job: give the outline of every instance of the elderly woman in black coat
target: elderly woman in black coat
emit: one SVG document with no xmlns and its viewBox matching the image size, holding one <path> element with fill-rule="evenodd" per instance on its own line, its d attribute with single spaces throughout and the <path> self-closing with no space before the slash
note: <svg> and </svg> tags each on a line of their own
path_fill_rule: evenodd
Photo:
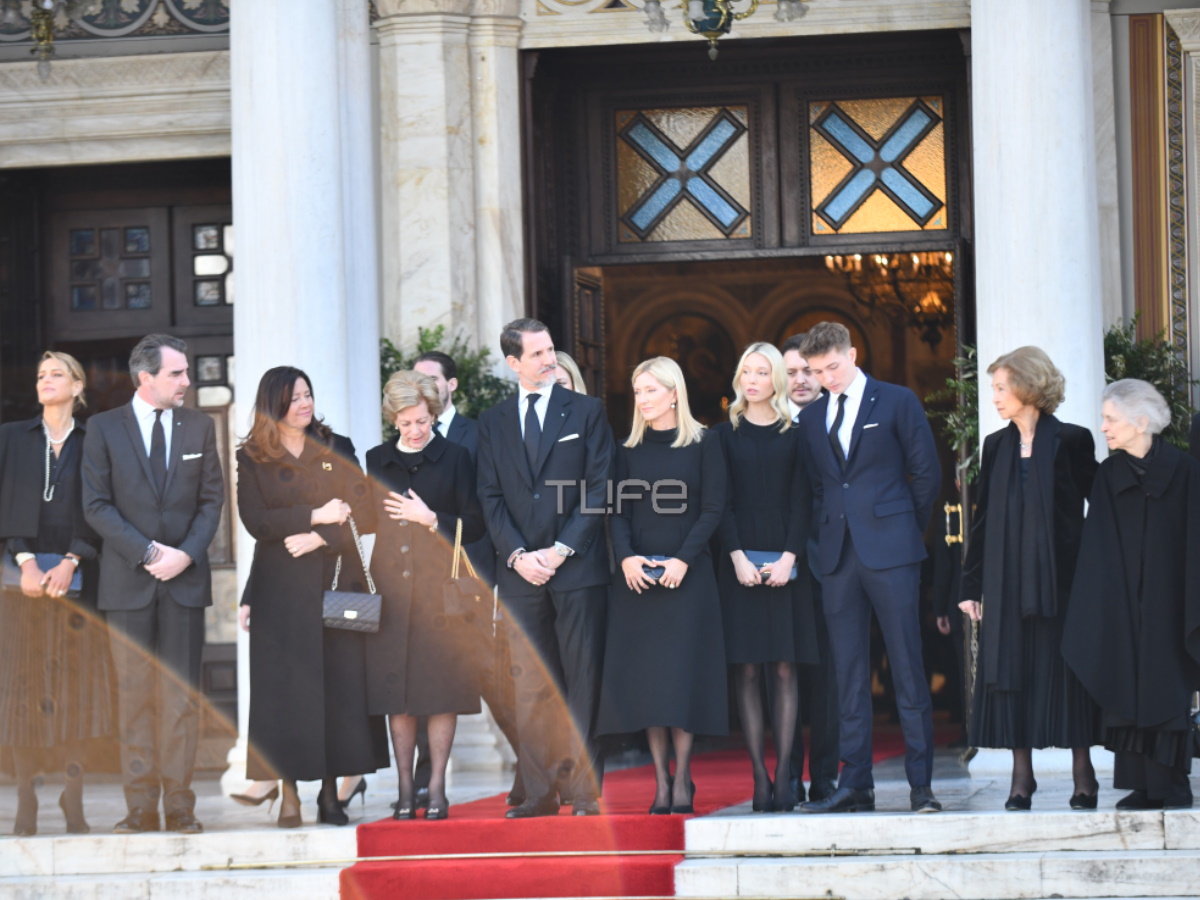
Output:
<svg viewBox="0 0 1200 900">
<path fill-rule="evenodd" d="M 323 627 L 323 593 L 331 587 L 340 560 L 339 591 L 366 591 L 364 574 L 349 519 L 353 513 L 360 531 L 373 531 L 373 512 L 351 440 L 335 433 L 315 415 L 312 386 L 304 371 L 284 366 L 266 371 L 259 384 L 251 430 L 237 451 L 239 512 L 243 524 L 257 543 L 240 610 L 241 625 L 250 632 L 249 778 L 284 780 L 279 827 L 296 827 L 302 824 L 296 781 L 320 780 L 319 822 L 344 826 L 349 820 L 337 799 L 336 777 L 367 773 L 387 764 L 387 746 L 381 720 L 370 720 L 367 712 L 364 634 Z"/>
<path fill-rule="evenodd" d="M 972 746 L 1013 749 L 1013 773 L 1007 810 L 1029 810 L 1036 783 L 1032 767 L 1032 748 L 1069 747 L 1073 752 L 1074 792 L 1069 805 L 1074 809 L 1095 809 L 1098 786 L 1088 750 L 1096 735 L 1098 712 L 1090 697 L 1062 659 L 1061 642 L 1083 522 L 1085 504 L 1097 467 L 1093 438 L 1087 429 L 1060 421 L 1052 414 L 1064 398 L 1065 379 L 1041 348 L 1024 346 L 1000 357 L 989 367 L 994 407 L 1009 426 L 988 436 L 984 443 L 978 494 L 962 581 L 960 608 L 980 624 L 980 645 L 969 737 Z"/>
<path fill-rule="evenodd" d="M 1063 644 L 1064 657 L 1103 710 L 1104 745 L 1115 753 L 1114 787 L 1132 791 L 1115 805 L 1122 809 L 1191 808 L 1193 801 L 1189 780 L 1192 746 L 1188 713 L 1192 693 L 1200 684 L 1200 462 L 1167 443 L 1160 434 L 1172 421 L 1167 403 L 1150 383 L 1127 378 L 1110 384 L 1103 393 L 1103 432 L 1112 455 L 1100 465 L 1090 497 Z"/>
<path fill-rule="evenodd" d="M 372 714 L 388 714 L 398 770 L 399 796 L 393 819 L 415 819 L 414 757 L 419 717 L 427 716 L 431 763 L 427 820 L 448 817 L 445 775 L 458 715 L 480 712 L 479 676 L 472 662 L 470 625 L 460 610 L 444 608 L 443 588 L 451 573 L 456 532 L 463 546 L 480 538 L 486 528 L 477 495 L 475 473 L 467 449 L 438 435 L 433 427 L 443 407 L 434 380 L 415 371 L 394 372 L 384 387 L 383 413 L 398 429 L 399 437 L 369 450 L 366 459 L 378 523 L 372 570 L 384 599 L 379 633 L 369 636 L 367 703 Z M 477 609 L 468 613 L 480 623 L 492 621 L 492 592 L 477 581 Z"/>
</svg>

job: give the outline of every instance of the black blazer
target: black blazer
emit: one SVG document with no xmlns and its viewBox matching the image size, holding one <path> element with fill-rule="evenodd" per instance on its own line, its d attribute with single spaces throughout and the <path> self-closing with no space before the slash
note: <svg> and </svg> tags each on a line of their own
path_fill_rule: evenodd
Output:
<svg viewBox="0 0 1200 900">
<path fill-rule="evenodd" d="M 1189 448 L 1192 455 L 1200 460 L 1200 413 L 1197 413 L 1192 420 L 1189 437 Z"/>
<path fill-rule="evenodd" d="M 447 432 L 444 436 L 448 441 L 463 447 L 468 451 L 473 466 L 477 463 L 478 451 L 478 424 L 475 420 L 468 418 L 456 410 L 455 415 Z"/>
<path fill-rule="evenodd" d="M 614 444 L 601 401 L 555 385 L 550 396 L 542 433 L 536 475 L 531 475 L 522 437 L 518 395 L 506 399 L 484 413 L 479 420 L 479 493 L 490 537 L 497 550 L 497 580 L 500 590 L 511 595 L 535 594 L 541 591 L 507 566 L 507 560 L 516 549 L 540 550 L 560 541 L 576 552 L 560 566 L 550 584 L 557 590 L 570 590 L 607 584 L 610 579 L 604 529 L 607 489 L 613 466 Z"/>
<path fill-rule="evenodd" d="M 174 601 L 185 607 L 211 606 L 211 581 L 207 551 L 219 524 L 225 496 L 221 461 L 218 456 L 213 419 L 201 411 L 184 407 L 174 409 L 170 455 L 163 497 L 157 495 L 145 445 L 131 404 L 92 416 L 85 440 L 82 471 L 84 515 L 102 539 L 99 608 L 103 610 L 138 610 L 150 605 L 159 582 L 140 565 L 149 543 L 155 540 L 188 553 L 194 563 L 173 579 L 161 583 Z"/>
<path fill-rule="evenodd" d="M 802 411 L 798 421 L 805 440 L 814 490 L 821 505 L 818 554 L 820 573 L 827 575 L 836 570 L 847 530 L 852 533 L 855 550 L 865 567 L 876 571 L 919 562 L 927 556 L 923 538 L 940 487 L 941 473 L 932 431 L 919 400 L 910 389 L 868 378 L 853 430 L 845 471 L 840 465 L 831 446 L 825 421 L 830 397 L 827 393 Z"/>
</svg>

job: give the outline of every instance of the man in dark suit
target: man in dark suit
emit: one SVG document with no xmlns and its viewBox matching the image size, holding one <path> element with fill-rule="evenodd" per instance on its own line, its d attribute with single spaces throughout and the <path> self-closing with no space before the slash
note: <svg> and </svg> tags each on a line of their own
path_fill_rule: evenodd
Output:
<svg viewBox="0 0 1200 900">
<path fill-rule="evenodd" d="M 92 416 L 85 440 L 82 473 L 85 518 L 103 540 L 98 606 L 107 613 L 119 692 L 121 755 L 128 815 L 113 828 L 117 834 L 159 830 L 158 803 L 161 794 L 167 830 L 196 834 L 203 829 L 194 816 L 195 797 L 190 788 L 198 737 L 200 663 L 205 631 L 205 610 L 212 602 L 207 550 L 217 530 L 224 501 L 224 487 L 213 422 L 208 415 L 182 406 L 189 381 L 185 342 L 167 335 L 147 335 L 131 353 L 130 372 L 137 389 L 132 404 Z"/>
<path fill-rule="evenodd" d="M 1190 429 L 1189 438 L 1189 448 L 1192 455 L 1200 460 L 1200 413 L 1197 413 L 1193 418 Z"/>
<path fill-rule="evenodd" d="M 932 432 L 918 398 L 908 389 L 874 380 L 858 369 L 848 330 L 841 324 L 822 322 L 807 333 L 800 352 L 829 394 L 807 407 L 799 419 L 816 494 L 822 503 L 817 564 L 823 580 L 824 607 L 839 694 L 842 769 L 837 789 L 827 798 L 802 805 L 807 813 L 874 810 L 869 635 L 872 609 L 880 624 L 893 676 L 906 748 L 906 769 L 913 812 L 934 812 L 942 809 L 931 789 L 934 750 L 930 695 L 923 664 L 919 618 L 920 566 L 927 553 L 922 538 L 939 490 L 940 472 Z"/>
<path fill-rule="evenodd" d="M 604 528 L 607 483 L 611 475 L 614 445 L 601 402 L 556 385 L 554 344 L 544 323 L 521 318 L 505 326 L 501 336 L 502 353 L 519 380 L 519 393 L 484 413 L 479 422 L 479 492 L 492 541 L 497 550 L 497 584 L 508 618 L 516 693 L 519 766 L 528 799 L 508 811 L 509 819 L 556 814 L 559 809 L 555 786 L 561 762 L 555 750 L 557 691 L 564 691 L 567 708 L 573 720 L 571 758 L 575 760 L 571 789 L 576 816 L 598 814 L 600 761 L 592 731 L 604 651 L 606 588 L 610 578 Z"/>
</svg>

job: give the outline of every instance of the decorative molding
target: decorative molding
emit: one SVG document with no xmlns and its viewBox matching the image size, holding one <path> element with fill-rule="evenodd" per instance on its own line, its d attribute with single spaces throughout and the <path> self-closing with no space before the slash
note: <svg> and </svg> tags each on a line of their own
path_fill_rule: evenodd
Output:
<svg viewBox="0 0 1200 900">
<path fill-rule="evenodd" d="M 1164 100 L 1165 73 L 1163 23 L 1162 16 L 1152 14 L 1129 16 L 1130 92 L 1133 188 L 1134 290 L 1135 309 L 1139 315 L 1138 323 L 1139 337 L 1152 337 L 1168 328 L 1167 287 L 1167 233 Z"/>
<path fill-rule="evenodd" d="M 1184 55 L 1179 38 L 1168 22 L 1165 28 L 1166 160 L 1168 232 L 1167 239 L 1168 267 L 1168 338 L 1180 357 L 1186 360 L 1188 355 L 1189 312 L 1186 215 L 1187 203 L 1185 142 Z"/>
<path fill-rule="evenodd" d="M 376 0 L 380 21 L 375 23 L 379 28 L 390 18 L 421 15 L 438 15 L 469 16 L 472 11 L 472 0 Z"/>
<path fill-rule="evenodd" d="M 1185 9 L 1183 10 L 1168 10 L 1164 14 L 1167 21 L 1178 37 L 1184 51 L 1194 53 L 1200 51 L 1200 9 Z"/>
<path fill-rule="evenodd" d="M 75 21 L 60 12 L 54 21 L 54 38 L 56 42 L 134 37 L 141 38 L 174 37 L 180 35 L 211 34 L 226 34 L 229 30 L 229 0 L 205 0 L 201 3 L 185 2 L 178 0 L 101 0 L 98 11 Z M 32 45 L 27 8 L 17 7 L 15 22 L 0 22 L 0 44 Z"/>
<path fill-rule="evenodd" d="M 11 63 L 0 66 L 0 168 L 101 163 L 230 155 L 230 114 L 229 51 L 201 52 L 57 60 L 48 83 L 40 80 L 34 63 Z"/>
</svg>

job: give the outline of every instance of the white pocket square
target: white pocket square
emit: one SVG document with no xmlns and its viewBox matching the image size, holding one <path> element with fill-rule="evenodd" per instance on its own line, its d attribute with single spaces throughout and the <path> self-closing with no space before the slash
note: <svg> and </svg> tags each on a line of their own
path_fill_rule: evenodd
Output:
<svg viewBox="0 0 1200 900">
<path fill-rule="evenodd" d="M 579 434 L 575 433 L 561 438 L 558 441 L 559 443 L 579 438 Z"/>
<path fill-rule="evenodd" d="M 872 423 L 864 425 L 864 430 L 871 428 L 873 428 L 878 427 L 879 423 Z"/>
<path fill-rule="evenodd" d="M 190 454 L 183 454 L 180 461 L 186 461 L 203 457 L 203 453 L 194 453 Z"/>
</svg>

